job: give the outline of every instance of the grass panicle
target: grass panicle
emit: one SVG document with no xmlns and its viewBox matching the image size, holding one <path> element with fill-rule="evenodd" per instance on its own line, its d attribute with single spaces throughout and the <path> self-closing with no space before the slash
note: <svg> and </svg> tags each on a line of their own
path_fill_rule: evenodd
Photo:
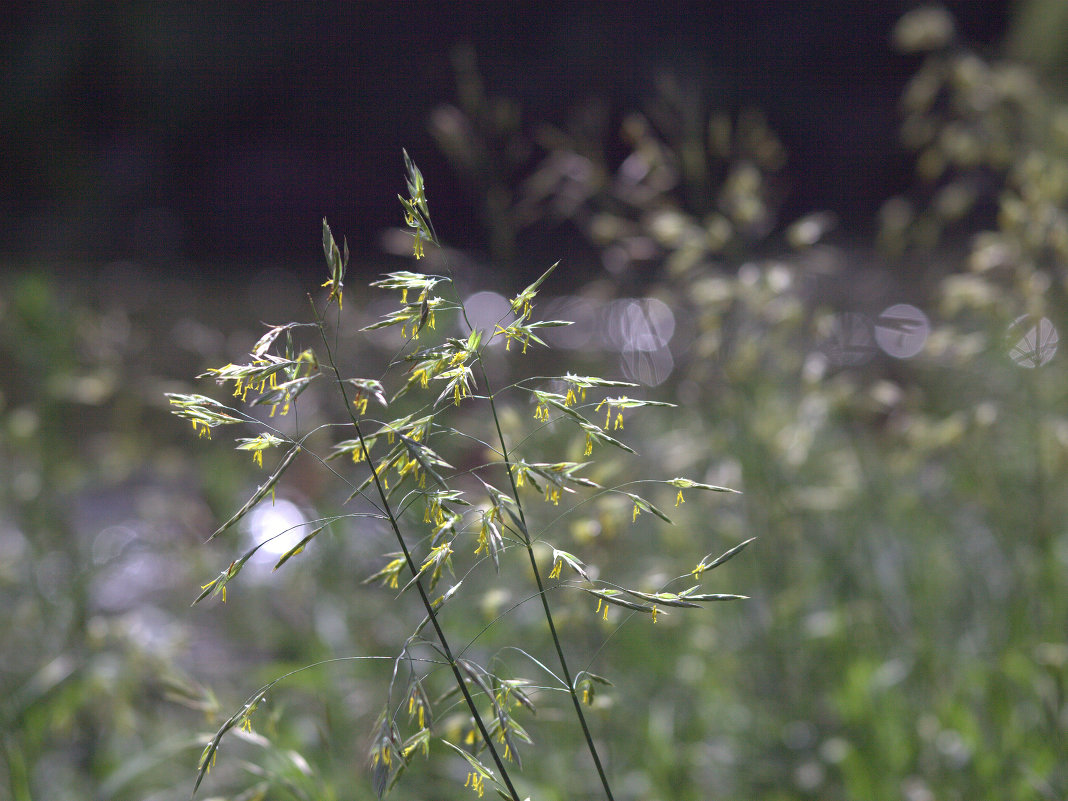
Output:
<svg viewBox="0 0 1068 801">
<path fill-rule="evenodd" d="M 339 247 L 325 219 L 322 238 L 328 271 L 326 300 L 311 300 L 312 322 L 274 325 L 256 342 L 246 364 L 221 366 L 203 374 L 231 390 L 229 404 L 203 395 L 169 395 L 176 414 L 188 420 L 201 437 L 224 425 L 252 429 L 255 435 L 236 437 L 237 449 L 250 452 L 257 466 L 276 448 L 283 455 L 247 501 L 208 538 L 220 537 L 271 497 L 299 457 L 319 464 L 342 483 L 350 510 L 319 520 L 276 560 L 275 569 L 294 564 L 323 530 L 341 531 L 362 518 L 384 523 L 392 539 L 379 567 L 365 566 L 366 583 L 379 583 L 400 601 L 414 593 L 424 618 L 398 650 L 386 703 L 372 729 L 368 760 L 371 783 L 379 797 L 389 792 L 417 756 L 428 756 L 438 743 L 463 757 L 468 767 L 466 787 L 481 797 L 488 784 L 504 798 L 521 801 L 512 775 L 522 771 L 522 751 L 535 743 L 519 716 L 533 714 L 538 694 L 553 690 L 568 694 L 604 798 L 613 801 L 612 785 L 587 713 L 597 688 L 611 687 L 611 681 L 586 670 L 574 671 L 548 595 L 551 588 L 595 596 L 605 620 L 610 606 L 651 616 L 745 596 L 700 591 L 697 585 L 681 590 L 629 588 L 606 582 L 599 569 L 571 551 L 551 545 L 551 559 L 544 565 L 539 550 L 556 529 L 537 526 L 529 489 L 555 507 L 565 498 L 577 501 L 570 514 L 577 514 L 583 498 L 619 496 L 633 507 L 632 521 L 645 511 L 670 524 L 668 514 L 621 484 L 608 487 L 588 475 L 597 463 L 635 451 L 622 440 L 624 417 L 672 404 L 607 392 L 637 390 L 633 383 L 572 373 L 524 379 L 497 388 L 484 355 L 499 342 L 510 359 L 521 360 L 531 346 L 549 348 L 540 332 L 569 322 L 534 318 L 536 298 L 558 265 L 554 264 L 509 301 L 510 315 L 484 333 L 472 324 L 452 277 L 400 270 L 371 283 L 376 290 L 399 293 L 396 306 L 361 331 L 395 330 L 398 351 L 386 365 L 360 364 L 361 377 L 341 372 L 354 360 L 341 354 L 342 296 L 349 254 L 347 244 Z M 505 671 L 499 654 L 484 664 L 455 645 L 442 615 L 476 602 L 459 589 L 488 560 L 498 574 L 513 556 L 525 564 L 551 640 L 559 675 L 528 653 L 531 662 L 549 673 L 555 684 L 544 687 Z M 431 220 L 423 176 L 405 152 L 408 198 L 400 197 L 417 261 L 439 241 Z M 344 414 L 339 423 L 304 431 L 282 425 L 305 392 L 324 379 L 333 386 Z M 261 689 L 211 736 L 199 760 L 194 794 L 214 763 L 224 735 L 236 728 L 251 733 L 251 717 L 273 684 Z M 583 461 L 527 459 L 532 435 L 547 429 L 565 433 L 584 453 Z M 194 603 L 221 596 L 263 543 L 250 548 L 203 585 Z M 535 423 L 528 434 L 506 432 L 504 407 L 513 407 L 525 397 L 535 405 Z M 481 443 L 489 459 L 460 468 L 450 455 L 463 441 Z M 677 505 L 685 488 L 728 493 L 728 488 L 679 478 L 649 481 L 678 489 Z M 737 554 L 751 539 L 712 561 L 707 556 L 685 578 L 697 577 Z M 461 338 L 439 335 L 439 319 L 449 316 L 467 330 Z M 437 586 L 462 569 L 464 575 L 440 595 Z M 442 670 L 452 678 L 437 698 L 427 688 L 442 686 Z M 458 730 L 450 723 L 460 709 L 467 720 Z"/>
</svg>

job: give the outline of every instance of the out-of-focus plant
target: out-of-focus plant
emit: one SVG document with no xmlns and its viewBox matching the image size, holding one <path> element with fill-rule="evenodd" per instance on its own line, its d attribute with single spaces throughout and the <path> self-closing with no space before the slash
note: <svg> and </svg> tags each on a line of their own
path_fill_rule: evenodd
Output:
<svg viewBox="0 0 1068 801">
<path fill-rule="evenodd" d="M 738 764 L 754 764 L 746 743 L 759 743 L 769 757 L 737 780 L 748 792 L 778 797 L 898 798 L 903 791 L 962 798 L 993 781 L 1015 798 L 1033 798 L 1037 787 L 1061 794 L 1068 779 L 1057 757 L 1065 732 L 1063 636 L 1065 613 L 1063 516 L 1066 427 L 1057 402 L 1068 386 L 1055 364 L 1048 332 L 1064 325 L 1063 315 L 1029 323 L 1006 337 L 1004 308 L 1027 305 L 1003 290 L 974 296 L 948 278 L 922 351 L 906 361 L 894 358 L 876 343 L 890 331 L 883 318 L 846 326 L 841 312 L 809 305 L 814 277 L 796 263 L 776 260 L 749 263 L 736 275 L 705 275 L 688 285 L 699 329 L 679 387 L 704 399 L 704 415 L 676 415 L 676 455 L 684 462 L 690 441 L 732 458 L 709 467 L 744 491 L 742 515 L 719 521 L 726 531 L 743 528 L 777 545 L 748 578 L 758 600 L 745 644 L 732 646 L 730 637 L 714 636 L 736 653 L 726 663 L 746 665 L 737 702 L 746 714 L 703 731 L 733 744 Z M 719 690 L 719 677 L 693 691 L 698 698 Z M 730 419 L 726 428 L 707 422 Z"/>
<path fill-rule="evenodd" d="M 911 288 L 888 277 L 874 293 L 846 271 L 827 272 L 834 251 L 819 247 L 776 259 L 752 259 L 734 272 L 693 271 L 679 284 L 678 303 L 691 305 L 699 326 L 681 386 L 708 399 L 707 415 L 685 420 L 686 439 L 715 444 L 709 453 L 730 453 L 739 463 L 722 478 L 743 487 L 746 529 L 777 544 L 751 581 L 769 600 L 758 653 L 743 648 L 745 715 L 737 731 L 737 742 L 778 742 L 765 775 L 749 774 L 748 791 L 775 798 L 965 798 L 993 785 L 1010 798 L 1060 798 L 1068 788 L 1061 752 L 1068 729 L 1065 562 L 1065 451 L 1068 435 L 1062 407 L 1068 384 L 1055 359 L 1064 325 L 1065 220 L 1063 110 L 1024 68 L 1009 63 L 989 64 L 957 43 L 952 20 L 941 10 L 923 9 L 904 17 L 895 33 L 899 45 L 931 52 L 906 94 L 904 137 L 919 149 L 918 169 L 931 201 L 924 210 L 901 221 L 903 201 L 889 203 L 880 239 L 891 266 L 925 265 L 927 283 Z M 986 220 L 998 229 L 976 235 L 962 255 L 952 235 L 976 230 Z M 731 420 L 727 428 L 705 420 Z"/>
<path fill-rule="evenodd" d="M 598 102 L 587 103 L 562 127 L 542 123 L 532 134 L 521 130 L 516 101 L 486 99 L 471 51 L 464 49 L 457 56 L 459 106 L 442 105 L 431 116 L 431 132 L 458 171 L 486 205 L 485 220 L 492 253 L 511 252 L 516 234 L 537 224 L 571 223 L 598 248 L 608 269 L 618 275 L 633 265 L 668 263 L 673 270 L 684 270 L 708 256 L 736 252 L 764 238 L 776 226 L 784 189 L 779 177 L 786 160 L 785 150 L 759 111 L 748 109 L 736 115 L 708 111 L 699 89 L 666 73 L 658 77 L 655 94 L 644 111 L 625 114 L 619 136 L 626 155 L 619 164 L 611 164 L 608 153 L 619 148 L 609 140 L 607 107 Z"/>
<path fill-rule="evenodd" d="M 1068 728 L 1068 595 L 1062 578 L 1068 558 L 1066 372 L 1058 366 L 1059 333 L 1068 325 L 1065 299 L 1065 111 L 1056 95 L 1021 64 L 985 58 L 966 46 L 944 9 L 923 7 L 903 17 L 894 34 L 897 45 L 924 58 L 902 101 L 904 142 L 916 150 L 919 185 L 911 200 L 893 198 L 883 210 L 877 250 L 836 247 L 830 214 L 813 213 L 784 229 L 791 250 L 772 257 L 709 240 L 707 201 L 723 195 L 682 192 L 678 172 L 656 167 L 699 163 L 662 124 L 642 123 L 641 176 L 655 189 L 639 196 L 625 214 L 608 204 L 611 183 L 545 182 L 548 210 L 572 197 L 602 225 L 605 252 L 636 236 L 658 282 L 649 288 L 693 334 L 671 342 L 675 368 L 669 385 L 688 400 L 667 426 L 646 431 L 676 469 L 744 489 L 744 498 L 716 520 L 722 531 L 753 533 L 774 544 L 763 559 L 741 565 L 756 599 L 715 625 L 689 619 L 675 643 L 716 652 L 717 670 L 664 651 L 657 664 L 673 664 L 677 695 L 660 697 L 647 725 L 676 733 L 678 748 L 648 752 L 647 787 L 671 787 L 673 797 L 851 798 L 896 799 L 965 798 L 997 791 L 1012 799 L 1061 798 L 1068 790 L 1063 751 Z M 557 164 L 577 163 L 597 149 L 560 136 Z M 727 185 L 711 170 L 705 186 Z"/>
<path fill-rule="evenodd" d="M 1056 0 L 1022 0 L 1014 5 L 1011 25 L 1006 40 L 1006 52 L 1013 58 L 1036 68 L 1053 87 L 1057 87 L 1068 70 L 1068 7 Z"/>
<path fill-rule="evenodd" d="M 95 307 L 41 271 L 9 277 L 0 287 L 0 506 L 0 744 L 0 796 L 18 801 L 44 797 L 142 799 L 181 780 L 171 767 L 195 740 L 192 736 L 175 736 L 173 723 L 185 713 L 174 701 L 197 710 L 189 718 L 213 711 L 212 692 L 184 678 L 177 664 L 183 644 L 178 623 L 165 612 L 166 581 L 160 581 L 160 569 L 181 545 L 182 522 L 198 510 L 177 487 L 156 496 L 151 444 L 163 438 L 139 436 L 133 421 L 145 411 L 141 382 L 147 377 L 137 362 L 138 334 L 132 331 L 129 309 Z"/>
<path fill-rule="evenodd" d="M 776 179 L 785 162 L 785 152 L 759 112 L 749 109 L 733 118 L 725 113 L 706 114 L 695 89 L 690 91 L 668 76 L 660 78 L 659 91 L 647 114 L 631 113 L 623 120 L 622 137 L 629 151 L 603 188 L 585 187 L 586 201 L 569 212 L 571 216 L 602 253 L 605 266 L 617 275 L 634 265 L 664 264 L 671 272 L 682 272 L 711 258 L 739 252 L 764 238 L 777 225 L 782 189 Z M 543 162 L 527 184 L 531 194 L 548 189 L 558 196 L 581 193 L 566 184 L 574 179 L 554 166 L 565 159 L 566 138 L 552 137 L 557 151 Z"/>
<path fill-rule="evenodd" d="M 234 390 L 227 402 L 197 394 L 169 394 L 174 409 L 203 438 L 222 426 L 248 426 L 254 435 L 236 439 L 258 467 L 271 458 L 270 475 L 211 538 L 224 534 L 259 507 L 268 505 L 292 467 L 308 460 L 337 479 L 348 493 L 346 510 L 297 525 L 301 537 L 277 557 L 276 570 L 297 557 L 323 534 L 384 539 L 397 549 L 384 555 L 366 582 L 380 581 L 396 600 L 389 614 L 404 617 L 401 597 L 417 596 L 418 620 L 393 658 L 386 702 L 372 730 L 369 751 L 371 783 L 379 796 L 388 791 L 411 763 L 437 743 L 462 757 L 467 766 L 465 786 L 481 797 L 488 786 L 514 801 L 521 797 L 512 777 L 522 768 L 520 748 L 534 740 L 519 717 L 554 692 L 567 695 L 605 797 L 613 799 L 612 784 L 587 712 L 610 680 L 574 665 L 549 600 L 550 591 L 568 590 L 596 601 L 596 617 L 646 615 L 654 622 L 669 612 L 744 596 L 700 591 L 697 581 L 741 551 L 751 540 L 701 558 L 688 573 L 637 590 L 603 578 L 599 567 L 546 540 L 561 535 L 555 524 L 618 497 L 626 507 L 615 512 L 633 521 L 646 514 L 671 522 L 653 501 L 634 492 L 642 485 L 666 488 L 677 507 L 690 491 L 731 492 L 723 487 L 685 478 L 599 482 L 588 473 L 617 474 L 616 459 L 592 459 L 595 453 L 634 452 L 621 438 L 624 420 L 643 407 L 671 404 L 606 393 L 636 386 L 627 382 L 582 375 L 528 376 L 501 387 L 494 386 L 490 349 L 499 344 L 516 357 L 545 344 L 543 332 L 568 323 L 533 319 L 533 301 L 555 266 L 514 297 L 490 329 L 474 326 L 450 276 L 394 271 L 371 285 L 399 293 L 399 303 L 361 330 L 368 335 L 400 328 L 392 356 L 383 364 L 362 364 L 358 378 L 345 374 L 353 357 L 343 351 L 342 301 L 349 254 L 323 222 L 323 245 L 329 270 L 325 305 L 313 304 L 313 322 L 272 326 L 253 347 L 248 362 L 209 370 L 206 375 Z M 530 591 L 479 631 L 456 638 L 465 619 L 478 620 L 477 603 L 463 584 L 476 584 L 490 565 L 509 584 L 524 580 Z M 253 736 L 253 721 L 278 679 L 256 690 L 208 739 L 198 764 L 197 789 L 214 764 L 226 735 Z M 437 243 L 421 173 L 406 156 L 409 196 L 401 198 L 417 259 Z M 529 601 L 538 606 L 549 635 L 549 657 L 532 653 L 533 641 L 508 639 L 503 624 Z M 282 530 L 254 544 L 205 584 L 196 600 L 227 599 L 228 589 L 256 553 L 290 531 Z M 338 423 L 301 416 L 305 392 L 327 383 L 347 410 Z M 538 437 L 548 438 L 555 449 L 550 459 L 530 458 Z M 536 681 L 517 677 L 510 665 L 520 658 L 539 672 Z M 557 794 L 573 794 L 575 779 L 540 780 Z M 533 428 L 515 421 L 516 404 L 526 401 L 533 410 Z M 530 489 L 544 498 L 551 512 L 543 522 L 529 501 Z M 437 333 L 448 324 L 464 329 L 460 339 Z M 337 311 L 333 325 L 323 319 L 330 307 Z M 443 578 L 460 577 L 442 592 Z M 267 776 L 261 789 L 277 785 Z"/>
<path fill-rule="evenodd" d="M 443 104 L 432 113 L 430 129 L 438 145 L 456 168 L 467 178 L 470 191 L 479 201 L 484 228 L 488 235 L 490 255 L 495 264 L 510 265 L 515 257 L 517 235 L 528 225 L 537 220 L 517 208 L 516 187 L 534 151 L 532 142 L 522 129 L 519 103 L 510 98 L 487 96 L 482 78 L 477 69 L 476 56 L 469 44 L 454 48 L 453 61 L 457 79 L 457 105 Z"/>
<path fill-rule="evenodd" d="M 917 152 L 917 172 L 927 195 L 918 212 L 904 198 L 893 199 L 884 209 L 880 242 L 891 254 L 898 255 L 913 246 L 929 247 L 963 229 L 965 224 L 997 227 L 973 237 L 970 271 L 1012 281 L 1015 289 L 1031 295 L 1044 293 L 1044 283 L 1051 279 L 1063 285 L 1068 249 L 1068 106 L 1024 65 L 1013 61 L 987 59 L 958 41 L 953 20 L 943 9 L 921 8 L 902 18 L 895 32 L 895 42 L 903 51 L 925 53 L 923 62 L 901 98 L 904 115 L 902 138 L 906 146 Z"/>
</svg>

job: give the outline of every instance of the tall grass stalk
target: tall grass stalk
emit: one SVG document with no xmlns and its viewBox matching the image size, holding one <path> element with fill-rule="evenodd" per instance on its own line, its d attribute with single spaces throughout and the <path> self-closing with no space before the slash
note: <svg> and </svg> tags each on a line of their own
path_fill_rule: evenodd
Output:
<svg viewBox="0 0 1068 801">
<path fill-rule="evenodd" d="M 324 311 L 336 305 L 335 338 L 341 327 L 344 284 L 349 258 L 347 243 L 339 247 L 324 219 L 323 245 L 328 267 L 326 306 L 311 300 L 314 323 L 272 326 L 253 348 L 247 365 L 228 364 L 204 374 L 222 384 L 231 383 L 245 408 L 226 404 L 203 395 L 171 394 L 173 409 L 206 438 L 219 426 L 251 424 L 261 433 L 236 440 L 262 467 L 264 454 L 276 448 L 285 450 L 274 471 L 241 508 L 211 536 L 220 536 L 275 491 L 284 472 L 305 453 L 348 486 L 350 502 L 359 497 L 375 511 L 326 518 L 279 558 L 276 569 L 304 551 L 321 531 L 368 515 L 385 523 L 400 549 L 366 581 L 380 580 L 401 595 L 414 587 L 425 616 L 395 656 L 390 698 L 402 666 L 407 665 L 408 737 L 401 733 L 402 706 L 388 700 L 375 726 L 369 751 L 372 785 L 380 797 L 396 783 L 418 751 L 428 755 L 433 740 L 464 757 L 469 767 L 465 786 L 482 796 L 487 780 L 504 798 L 521 801 L 511 774 L 522 767 L 519 744 L 534 741 L 514 715 L 521 709 L 535 711 L 535 697 L 542 689 L 567 692 L 606 799 L 614 801 L 610 780 L 583 708 L 609 680 L 585 670 L 573 673 L 548 600 L 548 580 L 597 598 L 597 612 L 607 621 L 610 607 L 646 615 L 655 623 L 661 613 L 745 596 L 699 592 L 699 584 L 677 592 L 666 589 L 672 582 L 700 577 L 742 551 L 746 540 L 715 559 L 708 553 L 688 572 L 655 590 L 630 589 L 601 579 L 576 555 L 554 546 L 547 579 L 535 548 L 547 531 L 533 532 L 522 487 L 530 485 L 555 507 L 566 494 L 621 495 L 632 505 L 632 521 L 645 512 L 671 522 L 651 501 L 626 489 L 636 482 L 605 487 L 583 474 L 593 461 L 527 461 L 510 441 L 499 405 L 504 395 L 529 395 L 542 428 L 571 430 L 584 440 L 583 458 L 591 457 L 595 447 L 615 453 L 635 453 L 613 433 L 622 428 L 624 411 L 672 405 L 623 395 L 587 401 L 587 394 L 635 387 L 627 382 L 569 373 L 551 378 L 530 377 L 495 390 L 484 359 L 485 350 L 496 338 L 524 353 L 532 346 L 547 346 L 539 332 L 567 322 L 532 319 L 534 299 L 556 265 L 511 299 L 509 310 L 488 334 L 473 325 L 451 275 L 394 272 L 370 285 L 401 293 L 399 306 L 362 330 L 400 328 L 401 345 L 380 378 L 346 377 Z M 526 679 L 505 676 L 466 657 L 452 645 L 441 622 L 442 607 L 462 602 L 461 586 L 472 571 L 489 560 L 499 572 L 501 557 L 517 547 L 524 551 L 561 673 L 559 677 L 523 648 L 513 648 L 550 674 L 559 685 L 541 688 Z M 279 410 L 284 417 L 321 374 L 337 387 L 353 437 L 333 444 L 330 454 L 314 452 L 312 442 L 331 428 L 325 422 L 302 434 L 288 433 L 271 421 Z M 426 246 L 441 247 L 430 218 L 422 175 L 406 154 L 408 198 L 400 197 L 413 238 L 413 256 L 423 258 Z M 255 694 L 210 737 L 200 757 L 194 795 L 214 763 L 222 737 L 236 725 L 251 733 L 252 715 L 274 682 Z M 456 441 L 478 443 L 495 456 L 463 471 L 449 463 L 439 449 Z M 487 405 L 497 445 L 483 443 L 471 419 L 450 423 L 450 410 L 481 401 Z M 458 694 L 469 717 L 468 734 L 458 737 L 435 726 L 436 710 Z M 217 595 L 225 602 L 227 586 L 264 542 L 259 542 L 203 586 L 197 602 Z M 472 539 L 474 560 L 463 577 L 438 597 L 433 595 L 446 570 L 452 574 L 455 546 Z M 437 315 L 454 311 L 464 322 L 467 338 L 433 337 Z M 681 504 L 684 490 L 734 491 L 680 477 L 639 482 L 671 486 Z M 427 690 L 438 665 L 447 666 L 453 688 L 432 702 Z M 299 351 L 294 339 L 307 327 L 315 328 L 323 349 L 322 362 L 311 347 Z M 327 462 L 345 455 L 368 473 L 359 483 Z M 370 400 L 398 416 L 379 421 L 367 412 Z M 385 380 L 405 367 L 405 376 L 388 398 Z M 603 410 L 606 418 L 600 426 L 586 416 Z M 449 288 L 449 297 L 432 294 L 438 284 Z M 506 492 L 493 485 L 507 476 Z M 422 523 L 408 514 L 422 508 Z M 429 625 L 433 640 L 420 636 Z M 492 768 L 479 757 L 487 751 Z M 257 405 L 271 413 L 255 415 Z"/>
</svg>

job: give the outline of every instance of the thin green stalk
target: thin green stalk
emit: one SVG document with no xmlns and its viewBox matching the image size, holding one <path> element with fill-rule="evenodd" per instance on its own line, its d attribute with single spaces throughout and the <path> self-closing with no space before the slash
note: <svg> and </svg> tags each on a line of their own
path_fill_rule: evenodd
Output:
<svg viewBox="0 0 1068 801">
<path fill-rule="evenodd" d="M 454 675 L 455 681 L 463 696 L 486 746 L 490 752 L 513 801 L 519 801 L 519 796 L 512 783 L 505 766 L 494 745 L 457 664 L 432 604 L 422 583 L 419 571 L 407 546 L 368 449 L 358 419 L 353 413 L 342 378 L 338 369 L 318 310 L 312 301 L 313 312 L 317 320 L 326 351 L 330 368 L 334 374 L 348 414 L 353 424 L 386 514 L 407 564 L 412 573 L 416 587 L 429 619 L 435 631 L 447 661 Z"/>
<path fill-rule="evenodd" d="M 5 736 L 2 741 L 5 754 L 4 761 L 8 769 L 9 781 L 12 797 L 16 801 L 32 801 L 32 795 L 30 790 L 26 760 L 19 745 L 11 738 Z"/>
<path fill-rule="evenodd" d="M 505 439 L 495 404 L 495 397 L 480 352 L 476 352 L 476 358 L 486 388 L 486 392 L 501 448 L 501 452 L 523 529 L 522 535 L 545 616 L 571 698 L 587 744 L 608 801 L 615 801 L 609 782 L 589 729 L 562 646 L 547 599 L 542 578 L 535 558 L 526 523 L 524 510 L 519 496 Z M 469 331 L 473 329 L 462 300 L 457 296 L 458 305 Z M 433 225 L 428 221 L 432 242 L 440 246 Z M 449 268 L 451 286 L 455 290 L 455 285 Z"/>
<path fill-rule="evenodd" d="M 609 801 L 614 801 L 613 794 L 586 720 L 552 615 L 540 572 L 535 558 L 522 504 L 515 481 L 509 454 L 495 404 L 495 398 L 480 353 L 477 359 L 486 387 L 486 391 L 500 444 L 502 456 L 511 487 L 512 495 L 516 502 L 519 518 L 523 528 L 522 535 L 545 616 L 568 689 L 588 747 L 606 795 Z"/>
</svg>

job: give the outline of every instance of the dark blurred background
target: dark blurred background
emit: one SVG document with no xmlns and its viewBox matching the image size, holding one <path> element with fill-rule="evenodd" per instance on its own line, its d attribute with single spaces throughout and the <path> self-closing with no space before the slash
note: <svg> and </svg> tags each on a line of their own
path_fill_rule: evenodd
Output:
<svg viewBox="0 0 1068 801">
<path fill-rule="evenodd" d="M 399 208 L 389 200 L 403 189 L 400 149 L 405 146 L 434 181 L 430 197 L 438 225 L 456 247 L 479 248 L 482 236 L 472 221 L 476 201 L 449 167 L 428 133 L 427 120 L 435 105 L 455 99 L 456 83 L 451 55 L 460 43 L 472 45 L 489 95 L 517 99 L 525 122 L 561 120 L 595 99 L 615 114 L 642 106 L 662 70 L 702 86 L 708 107 L 730 112 L 747 106 L 762 109 L 788 152 L 786 220 L 818 207 L 836 210 L 846 227 L 868 226 L 880 203 L 910 182 L 912 158 L 897 143 L 897 100 L 918 59 L 894 52 L 889 39 L 895 19 L 915 4 L 904 0 L 759 0 L 679 3 L 205 2 L 15 2 L 3 14 L 0 136 L 5 144 L 0 164 L 0 256 L 11 262 L 40 257 L 97 263 L 127 258 L 226 266 L 264 259 L 312 259 L 322 216 L 335 220 L 359 252 L 376 249 L 379 232 L 398 222 Z M 1003 0 L 945 2 L 969 43 L 993 47 L 1011 24 L 1011 4 Z"/>
</svg>

